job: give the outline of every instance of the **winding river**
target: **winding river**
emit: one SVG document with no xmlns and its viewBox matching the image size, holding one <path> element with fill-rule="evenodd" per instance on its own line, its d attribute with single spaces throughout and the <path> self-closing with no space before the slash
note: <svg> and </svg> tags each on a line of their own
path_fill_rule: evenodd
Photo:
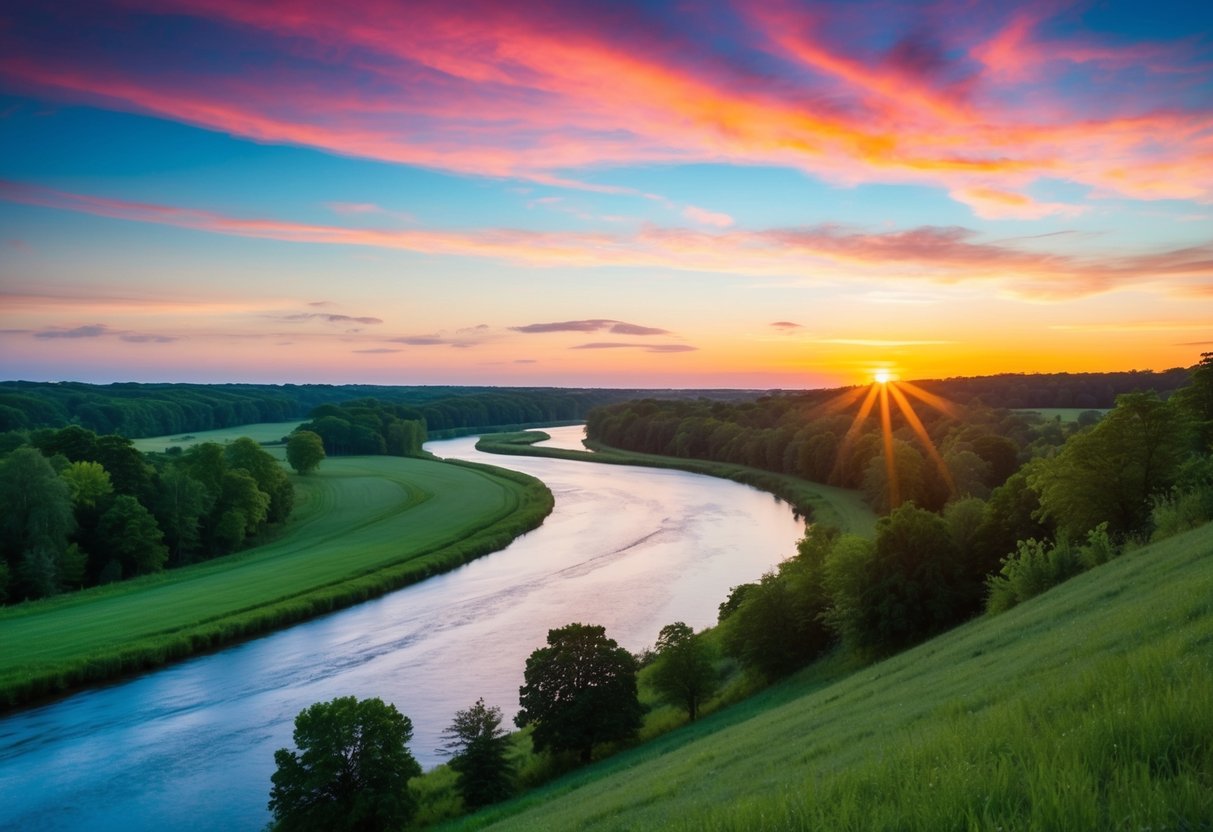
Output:
<svg viewBox="0 0 1213 832">
<path fill-rule="evenodd" d="M 387 596 L 206 656 L 0 720 L 0 830 L 257 830 L 270 819 L 266 806 L 275 749 L 290 745 L 294 715 L 313 702 L 349 694 L 391 701 L 414 722 L 413 753 L 426 768 L 441 762 L 439 737 L 455 712 L 483 697 L 513 717 L 526 656 L 544 643 L 547 630 L 573 621 L 600 624 L 622 645 L 634 651 L 651 645 L 662 625 L 681 619 L 697 629 L 709 625 L 731 586 L 751 580 L 791 553 L 804 528 L 787 506 L 762 492 L 734 483 L 682 472 L 478 453 L 472 437 L 432 442 L 426 447 L 439 456 L 489 462 L 539 476 L 556 495 L 556 509 L 543 526 L 493 555 Z M 578 447 L 581 426 L 548 429 L 554 446 Z"/>
</svg>

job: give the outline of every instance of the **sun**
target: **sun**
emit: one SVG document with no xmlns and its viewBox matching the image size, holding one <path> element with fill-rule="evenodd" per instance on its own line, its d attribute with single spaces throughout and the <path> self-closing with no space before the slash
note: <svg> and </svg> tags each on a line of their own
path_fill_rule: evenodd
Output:
<svg viewBox="0 0 1213 832">
<path fill-rule="evenodd" d="M 889 372 L 885 370 L 879 370 L 875 372 L 874 377 L 875 382 L 883 385 L 888 383 L 891 379 L 891 376 Z"/>
</svg>

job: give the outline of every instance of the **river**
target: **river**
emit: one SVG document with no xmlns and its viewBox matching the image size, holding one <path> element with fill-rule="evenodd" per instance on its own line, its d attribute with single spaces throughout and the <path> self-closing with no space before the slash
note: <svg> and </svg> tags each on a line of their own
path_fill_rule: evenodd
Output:
<svg viewBox="0 0 1213 832">
<path fill-rule="evenodd" d="M 290 746 L 294 716 L 305 706 L 337 696 L 379 697 L 394 704 L 414 722 L 413 752 L 425 768 L 441 762 L 439 738 L 455 712 L 480 698 L 514 716 L 526 656 L 544 644 L 547 630 L 575 621 L 604 625 L 608 635 L 633 652 L 652 645 L 661 626 L 681 619 L 697 629 L 714 623 L 718 604 L 735 584 L 750 581 L 790 554 L 804 529 L 789 507 L 765 493 L 727 481 L 682 472 L 548 459 L 480 454 L 471 437 L 428 443 L 438 456 L 481 461 L 528 472 L 549 484 L 557 506 L 543 525 L 496 554 L 376 600 L 120 683 L 95 689 L 0 720 L 0 830 L 257 830 L 270 820 L 266 807 L 275 748 Z M 580 426 L 546 429 L 556 446 L 579 447 Z"/>
</svg>

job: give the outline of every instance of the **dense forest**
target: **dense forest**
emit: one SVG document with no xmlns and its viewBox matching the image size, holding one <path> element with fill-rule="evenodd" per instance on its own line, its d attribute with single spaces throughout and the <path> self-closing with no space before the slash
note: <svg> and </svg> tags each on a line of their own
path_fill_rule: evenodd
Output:
<svg viewBox="0 0 1213 832">
<path fill-rule="evenodd" d="M 113 434 L 100 435 L 76 425 L 57 430 L 39 429 L 28 434 L 6 433 L 0 457 L 0 497 L 7 509 L 0 519 L 0 603 L 30 600 L 146 574 L 233 552 L 269 527 L 286 521 L 294 504 L 294 488 L 278 461 L 250 439 L 242 438 L 222 446 L 204 442 L 182 452 L 145 455 L 134 448 L 129 438 Z"/>
<path fill-rule="evenodd" d="M 303 419 L 317 406 L 373 398 L 386 403 L 408 405 L 421 409 L 430 433 L 461 428 L 514 425 L 582 419 L 593 407 L 645 397 L 667 400 L 705 397 L 714 401 L 751 400 L 764 391 L 712 390 L 653 390 L 346 385 L 164 384 L 123 383 L 104 385 L 69 382 L 0 381 L 0 431 L 78 425 L 101 434 L 115 433 L 132 438 L 217 429 L 245 424 Z M 919 382 L 925 389 L 963 404 L 978 400 L 992 407 L 1023 408 L 1068 407 L 1100 409 L 1111 408 L 1117 395 L 1140 388 L 1168 392 L 1186 383 L 1187 371 L 1178 369 L 1160 373 L 1138 372 L 1080 374 L 1016 374 Z M 836 391 L 810 391 L 798 394 L 815 401 Z"/>
<path fill-rule="evenodd" d="M 682 391 L 424 386 L 197 384 L 149 384 L 127 383 L 100 385 L 71 382 L 58 383 L 13 381 L 0 382 L 0 431 L 77 425 L 102 434 L 114 433 L 133 438 L 202 431 L 261 422 L 275 422 L 305 418 L 317 406 L 370 398 L 420 409 L 430 432 L 465 428 L 499 426 L 582 419 L 594 406 L 650 395 L 672 398 L 699 396 L 725 400 L 754 397 L 755 392 L 723 390 Z"/>
</svg>

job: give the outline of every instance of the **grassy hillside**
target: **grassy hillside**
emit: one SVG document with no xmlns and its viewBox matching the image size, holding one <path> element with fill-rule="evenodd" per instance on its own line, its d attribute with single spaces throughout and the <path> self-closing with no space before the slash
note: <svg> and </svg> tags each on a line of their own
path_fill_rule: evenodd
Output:
<svg viewBox="0 0 1213 832">
<path fill-rule="evenodd" d="M 0 610 L 0 703 L 13 704 L 39 695 L 154 665 L 372 597 L 503 547 L 515 536 L 539 524 L 552 506 L 550 491 L 531 477 L 490 467 L 394 457 L 345 457 L 326 460 L 314 475 L 295 478 L 298 504 L 283 534 L 265 545 L 198 565 Z"/>
<path fill-rule="evenodd" d="M 701 830 L 803 829 L 856 830 L 1213 830 L 1213 524 L 1116 559 L 998 617 L 973 622 L 905 653 L 850 675 L 837 659 L 821 663 L 743 703 L 513 801 L 444 828 L 456 829 Z"/>
</svg>

